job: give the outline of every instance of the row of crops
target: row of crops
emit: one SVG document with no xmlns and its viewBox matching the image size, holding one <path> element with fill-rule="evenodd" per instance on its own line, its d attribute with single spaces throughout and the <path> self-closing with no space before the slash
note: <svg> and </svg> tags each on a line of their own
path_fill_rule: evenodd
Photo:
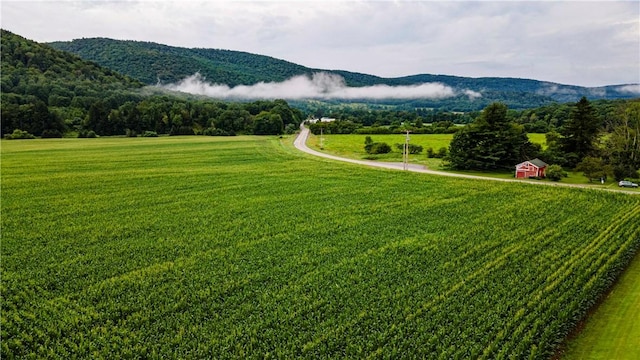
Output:
<svg viewBox="0 0 640 360">
<path fill-rule="evenodd" d="M 549 359 L 565 337 L 625 267 L 640 246 L 640 197 L 598 191 L 476 181 L 366 168 L 319 159 L 298 153 L 274 139 L 253 137 L 227 139 L 179 138 L 81 139 L 2 143 L 1 358 L 528 358 Z"/>
</svg>

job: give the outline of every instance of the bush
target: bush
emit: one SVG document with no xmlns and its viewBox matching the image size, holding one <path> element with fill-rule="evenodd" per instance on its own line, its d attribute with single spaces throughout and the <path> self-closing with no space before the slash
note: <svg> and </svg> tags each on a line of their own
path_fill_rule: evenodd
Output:
<svg viewBox="0 0 640 360">
<path fill-rule="evenodd" d="M 409 153 L 412 154 L 419 154 L 423 151 L 423 147 L 419 145 L 413 144 L 409 144 Z M 404 144 L 395 144 L 396 148 L 402 152 L 404 152 Z"/>
<path fill-rule="evenodd" d="M 437 157 L 439 158 L 443 158 L 447 156 L 448 152 L 447 148 L 446 147 L 442 147 L 438 150 Z"/>
<path fill-rule="evenodd" d="M 434 148 L 429 147 L 426 151 L 428 159 L 429 158 L 444 158 L 447 156 L 448 152 L 447 148 L 446 147 L 442 147 L 436 152 L 432 149 Z"/>
<path fill-rule="evenodd" d="M 210 136 L 235 136 L 235 133 L 231 131 L 232 132 L 228 132 L 224 130 L 210 127 L 211 128 L 208 128 L 203 131 L 203 135 Z"/>
<path fill-rule="evenodd" d="M 391 134 L 392 132 L 390 128 L 384 127 L 373 126 L 371 127 L 365 127 L 356 129 L 354 133 L 359 134 Z"/>
<path fill-rule="evenodd" d="M 6 134 L 5 137 L 7 139 L 35 139 L 36 137 L 32 134 L 26 131 L 23 131 L 19 129 L 15 129 L 12 134 Z"/>
<path fill-rule="evenodd" d="M 432 147 L 428 147 L 430 148 L 427 148 L 426 153 L 428 158 L 434 158 L 435 156 L 435 155 L 434 151 Z"/>
<path fill-rule="evenodd" d="M 78 132 L 78 138 L 95 138 L 97 137 L 96 133 L 92 130 L 88 131 L 84 129 Z"/>
<path fill-rule="evenodd" d="M 178 126 L 180 127 L 173 126 L 170 131 L 170 136 L 185 135 L 195 135 L 195 133 L 192 127 L 190 126 Z"/>
<path fill-rule="evenodd" d="M 153 131 L 145 131 L 142 135 L 142 137 L 158 137 L 158 136 L 157 132 Z"/>
<path fill-rule="evenodd" d="M 554 181 L 560 181 L 563 177 L 567 177 L 568 176 L 567 172 L 564 171 L 560 165 L 554 164 L 549 166 L 546 170 L 546 176 L 549 180 Z"/>
<path fill-rule="evenodd" d="M 391 152 L 391 146 L 390 146 L 386 143 L 380 143 L 376 142 L 365 146 L 365 150 L 370 154 L 385 154 Z"/>
<path fill-rule="evenodd" d="M 137 132 L 134 130 L 130 129 L 126 129 L 126 136 L 129 137 L 137 137 Z"/>
<path fill-rule="evenodd" d="M 292 123 L 291 123 L 287 125 L 284 130 L 284 133 L 289 135 L 291 134 L 295 134 L 299 127 Z"/>
<path fill-rule="evenodd" d="M 64 136 L 63 135 L 59 130 L 53 129 L 47 129 L 43 131 L 41 135 L 42 138 L 61 138 Z"/>
</svg>

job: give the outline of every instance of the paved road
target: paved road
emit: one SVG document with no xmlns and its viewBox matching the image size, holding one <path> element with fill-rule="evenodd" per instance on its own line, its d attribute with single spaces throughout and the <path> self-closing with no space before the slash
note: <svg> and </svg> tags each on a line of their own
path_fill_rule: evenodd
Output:
<svg viewBox="0 0 640 360">
<path fill-rule="evenodd" d="M 572 187 L 589 188 L 589 189 L 611 191 L 639 195 L 640 192 L 631 190 L 623 190 L 607 188 L 595 187 L 587 185 L 577 184 L 568 184 L 556 182 L 540 181 L 530 181 L 526 180 L 497 178 L 448 172 L 432 170 L 428 169 L 424 166 L 415 164 L 409 164 L 408 171 L 444 176 L 482 180 L 525 183 L 536 185 Z M 301 130 L 294 142 L 294 145 L 297 149 L 312 155 L 339 161 L 352 163 L 361 165 L 398 170 L 404 170 L 402 163 L 377 162 L 375 161 L 359 160 L 340 157 L 320 152 L 309 148 L 306 143 L 310 132 L 308 128 L 301 126 Z"/>
</svg>

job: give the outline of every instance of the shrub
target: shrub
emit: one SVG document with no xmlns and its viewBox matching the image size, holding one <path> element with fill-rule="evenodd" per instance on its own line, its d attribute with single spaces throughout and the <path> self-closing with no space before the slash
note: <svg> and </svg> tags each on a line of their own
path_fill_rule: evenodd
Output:
<svg viewBox="0 0 640 360">
<path fill-rule="evenodd" d="M 446 147 L 442 147 L 438 150 L 437 157 L 439 158 L 443 158 L 447 156 L 448 152 L 447 148 Z"/>
<path fill-rule="evenodd" d="M 203 131 L 203 135 L 210 136 L 235 136 L 235 134 L 233 131 L 229 132 L 226 131 L 221 129 L 215 128 L 209 127 L 211 128 L 208 128 Z"/>
<path fill-rule="evenodd" d="M 61 138 L 64 136 L 63 135 L 59 130 L 53 129 L 46 129 L 42 132 L 41 137 L 44 138 Z"/>
<path fill-rule="evenodd" d="M 369 145 L 374 143 L 371 137 L 370 136 L 366 136 L 365 139 L 365 145 Z"/>
<path fill-rule="evenodd" d="M 383 154 L 391 152 L 391 146 L 390 146 L 386 143 L 380 143 L 376 142 L 365 146 L 365 150 L 370 154 Z"/>
<path fill-rule="evenodd" d="M 153 131 L 145 131 L 142 135 L 142 137 L 158 137 L 158 136 L 157 132 Z"/>
<path fill-rule="evenodd" d="M 178 126 L 173 126 L 170 131 L 170 136 L 183 135 L 195 135 L 195 133 L 192 127 L 190 126 L 182 126 L 176 127 Z"/>
<path fill-rule="evenodd" d="M 97 137 L 96 133 L 92 130 L 88 131 L 84 129 L 83 129 L 78 132 L 78 138 L 95 138 Z"/>
<path fill-rule="evenodd" d="M 436 152 L 432 149 L 434 148 L 429 147 L 426 151 L 428 159 L 429 158 L 444 158 L 447 156 L 448 152 L 447 148 L 446 147 L 442 147 Z"/>
<path fill-rule="evenodd" d="M 285 134 L 291 135 L 289 134 L 295 134 L 298 129 L 298 125 L 297 127 L 296 124 L 290 123 L 289 125 L 288 123 L 284 130 Z"/>
<path fill-rule="evenodd" d="M 409 153 L 412 154 L 419 154 L 423 151 L 423 147 L 419 145 L 413 144 L 409 144 Z M 404 144 L 395 144 L 396 148 L 402 152 L 404 152 Z"/>
<path fill-rule="evenodd" d="M 435 156 L 435 155 L 434 151 L 432 147 L 428 147 L 426 151 L 428 159 L 429 158 L 434 158 Z"/>
<path fill-rule="evenodd" d="M 367 127 L 359 128 L 354 131 L 354 133 L 359 134 L 391 134 L 392 132 L 389 128 L 385 127 L 377 126 L 373 126 L 371 127 Z"/>
<path fill-rule="evenodd" d="M 5 135 L 6 140 L 7 139 L 35 139 L 36 137 L 32 134 L 26 131 L 23 131 L 19 129 L 15 129 L 12 134 L 9 134 Z"/>
<path fill-rule="evenodd" d="M 551 164 L 546 170 L 546 177 L 552 181 L 560 181 L 563 177 L 567 177 L 567 173 L 563 170 L 561 166 L 557 164 Z"/>
<path fill-rule="evenodd" d="M 137 137 L 137 132 L 134 130 L 130 129 L 126 129 L 126 136 L 129 137 Z"/>
</svg>

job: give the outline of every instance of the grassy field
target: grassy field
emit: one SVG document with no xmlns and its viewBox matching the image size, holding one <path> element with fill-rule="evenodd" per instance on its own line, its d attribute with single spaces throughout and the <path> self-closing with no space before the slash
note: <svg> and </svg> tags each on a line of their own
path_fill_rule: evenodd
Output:
<svg viewBox="0 0 640 360">
<path fill-rule="evenodd" d="M 577 336 L 568 343 L 562 358 L 566 360 L 599 359 L 606 360 L 610 359 L 625 360 L 631 360 L 640 358 L 640 254 L 638 254 L 610 293 L 594 313 L 590 315 L 583 328 Z"/>
<path fill-rule="evenodd" d="M 162 138 L 67 139 L 2 142 L 1 350 L 2 358 L 314 358 L 395 357 L 496 358 L 508 355 L 518 358 L 546 358 L 627 263 L 640 245 L 640 197 L 587 190 L 476 181 L 362 167 L 325 160 L 300 153 L 273 137 L 166 137 Z"/>
</svg>

